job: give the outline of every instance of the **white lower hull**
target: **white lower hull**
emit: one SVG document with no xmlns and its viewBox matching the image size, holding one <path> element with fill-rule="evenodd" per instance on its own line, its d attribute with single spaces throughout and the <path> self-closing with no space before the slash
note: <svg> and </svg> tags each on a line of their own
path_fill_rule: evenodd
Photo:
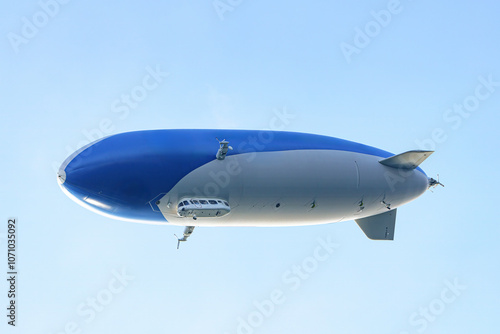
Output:
<svg viewBox="0 0 500 334">
<path fill-rule="evenodd" d="M 377 163 L 381 158 L 376 156 L 346 151 L 324 150 L 289 150 L 291 151 L 255 152 L 228 156 L 223 160 L 215 160 L 194 170 L 183 178 L 161 199 L 160 210 L 170 224 L 188 226 L 290 226 L 324 224 L 367 217 L 394 209 L 420 196 L 428 188 L 428 180 L 426 175 L 417 169 L 403 172 Z M 195 221 L 187 217 L 178 217 L 176 204 L 183 197 L 214 197 L 227 199 L 232 211 L 224 217 L 199 218 Z"/>
</svg>

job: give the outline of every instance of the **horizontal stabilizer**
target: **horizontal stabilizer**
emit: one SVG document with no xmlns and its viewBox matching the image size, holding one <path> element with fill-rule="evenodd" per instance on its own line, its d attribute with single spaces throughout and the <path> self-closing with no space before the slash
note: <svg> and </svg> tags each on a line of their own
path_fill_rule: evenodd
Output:
<svg viewBox="0 0 500 334">
<path fill-rule="evenodd" d="M 410 169 L 414 169 L 417 167 L 435 151 L 414 150 L 403 153 L 384 159 L 380 160 L 379 162 L 384 165 L 395 168 Z"/>
<path fill-rule="evenodd" d="M 395 228 L 396 214 L 397 209 L 385 212 L 384 213 L 355 220 L 358 225 L 363 231 L 368 238 L 375 240 L 393 240 Z"/>
</svg>

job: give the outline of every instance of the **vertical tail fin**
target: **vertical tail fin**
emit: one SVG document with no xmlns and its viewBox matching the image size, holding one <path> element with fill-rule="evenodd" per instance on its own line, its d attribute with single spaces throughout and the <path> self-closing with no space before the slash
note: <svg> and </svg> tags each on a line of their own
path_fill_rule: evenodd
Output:
<svg viewBox="0 0 500 334">
<path fill-rule="evenodd" d="M 355 220 L 358 225 L 363 231 L 367 237 L 373 240 L 393 240 L 394 238 L 395 225 L 397 209 L 385 212 L 384 213 Z"/>
</svg>

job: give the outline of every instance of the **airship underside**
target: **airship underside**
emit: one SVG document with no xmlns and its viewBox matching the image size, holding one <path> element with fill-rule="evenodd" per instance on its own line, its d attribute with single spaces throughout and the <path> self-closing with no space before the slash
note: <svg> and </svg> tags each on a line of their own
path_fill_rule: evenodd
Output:
<svg viewBox="0 0 500 334">
<path fill-rule="evenodd" d="M 428 177 L 419 166 L 433 151 L 410 151 L 397 155 L 372 147 L 332 137 L 292 132 L 240 130 L 154 130 L 123 133 L 103 138 L 83 147 L 65 160 L 58 173 L 59 184 L 65 193 L 81 205 L 106 216 L 123 220 L 146 223 L 187 226 L 182 242 L 191 234 L 194 226 L 288 226 L 322 224 L 354 219 L 369 238 L 393 240 L 396 208 L 422 195 L 429 187 L 440 183 Z"/>
</svg>

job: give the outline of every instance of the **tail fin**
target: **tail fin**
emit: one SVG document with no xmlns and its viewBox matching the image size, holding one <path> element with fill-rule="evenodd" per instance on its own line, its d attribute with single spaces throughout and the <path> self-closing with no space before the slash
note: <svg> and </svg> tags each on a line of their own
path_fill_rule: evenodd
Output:
<svg viewBox="0 0 500 334">
<path fill-rule="evenodd" d="M 379 162 L 384 165 L 395 168 L 410 169 L 414 169 L 417 167 L 435 151 L 412 150 L 414 151 L 409 151 L 387 158 L 380 160 Z"/>
<path fill-rule="evenodd" d="M 394 238 L 395 225 L 397 209 L 385 212 L 384 213 L 355 220 L 358 225 L 363 231 L 367 237 L 373 240 L 393 240 Z"/>
</svg>

